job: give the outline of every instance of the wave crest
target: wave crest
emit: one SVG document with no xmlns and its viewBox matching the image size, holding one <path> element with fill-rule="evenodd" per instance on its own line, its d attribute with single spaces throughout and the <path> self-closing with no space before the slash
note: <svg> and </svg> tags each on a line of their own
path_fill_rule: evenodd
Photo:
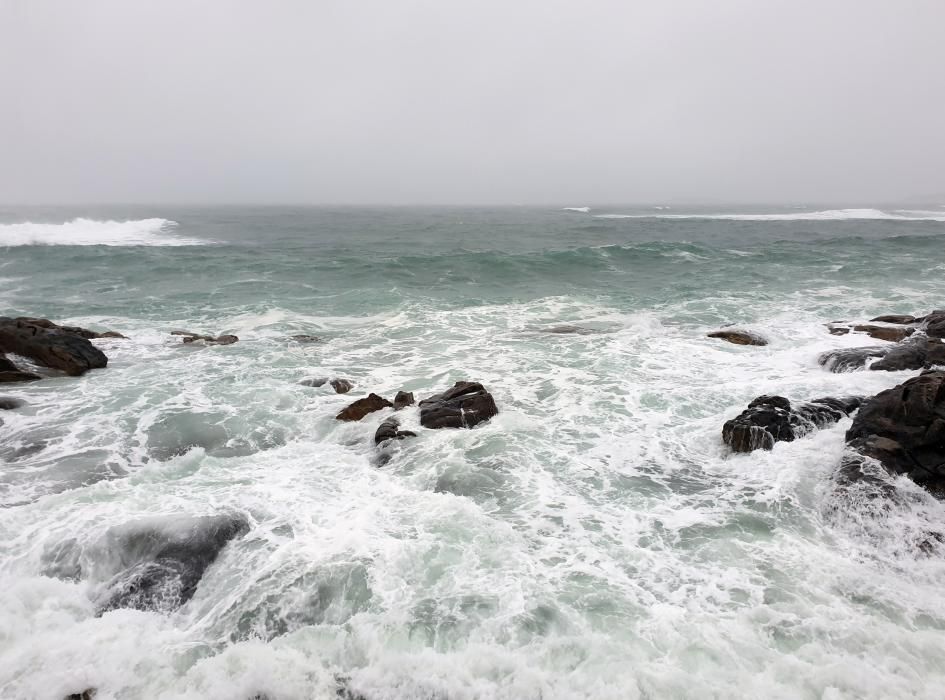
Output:
<svg viewBox="0 0 945 700">
<path fill-rule="evenodd" d="M 612 219 L 631 218 L 686 219 L 699 219 L 745 221 L 818 221 L 863 220 L 922 221 L 932 221 L 945 222 L 945 213 L 936 211 L 914 210 L 898 210 L 886 211 L 875 209 L 836 209 L 810 212 L 799 212 L 771 214 L 597 214 L 596 218 Z"/>
<path fill-rule="evenodd" d="M 177 236 L 172 232 L 178 226 L 177 222 L 161 218 L 119 221 L 78 218 L 61 224 L 28 222 L 8 224 L 0 224 L 0 246 L 66 245 L 71 246 L 101 245 L 106 246 L 171 246 L 204 245 L 209 241 Z"/>
</svg>

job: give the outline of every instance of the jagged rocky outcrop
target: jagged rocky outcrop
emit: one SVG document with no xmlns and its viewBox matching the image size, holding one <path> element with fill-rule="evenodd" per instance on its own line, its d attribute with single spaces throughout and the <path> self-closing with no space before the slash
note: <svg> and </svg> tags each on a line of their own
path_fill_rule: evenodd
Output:
<svg viewBox="0 0 945 700">
<path fill-rule="evenodd" d="M 742 345 L 764 346 L 768 344 L 767 339 L 760 335 L 754 332 L 740 329 L 730 328 L 726 328 L 715 331 L 709 332 L 706 337 L 724 340 L 731 343 Z"/>
<path fill-rule="evenodd" d="M 8 383 L 39 380 L 41 377 L 34 373 L 22 370 L 2 354 L 0 354 L 0 383 Z"/>
<path fill-rule="evenodd" d="M 945 344 L 939 338 L 928 338 L 923 332 L 891 346 L 872 346 L 832 350 L 821 354 L 818 360 L 821 365 L 835 373 L 852 371 L 863 368 L 872 358 L 877 360 L 868 366 L 871 371 L 893 371 L 925 369 L 938 365 L 945 365 Z"/>
<path fill-rule="evenodd" d="M 864 402 L 846 435 L 847 444 L 853 452 L 845 458 L 841 468 L 841 478 L 856 481 L 864 475 L 862 458 L 874 458 L 890 473 L 896 475 L 904 474 L 941 496 L 945 493 L 945 371 L 926 370 L 921 374 L 893 388 L 882 392 Z"/>
<path fill-rule="evenodd" d="M 393 402 L 395 410 L 400 410 L 414 404 L 415 400 L 414 396 L 412 392 L 398 391 Z"/>
<path fill-rule="evenodd" d="M 390 417 L 381 423 L 374 435 L 375 444 L 378 445 L 389 440 L 401 440 L 410 437 L 416 437 L 416 433 L 409 431 L 403 431 L 399 429 L 400 425 L 398 418 L 394 417 Z"/>
<path fill-rule="evenodd" d="M 756 449 L 772 449 L 775 443 L 781 441 L 790 442 L 818 428 L 833 424 L 856 411 L 863 401 L 862 397 L 821 398 L 805 403 L 792 404 L 786 397 L 763 395 L 751 401 L 745 411 L 723 425 L 722 436 L 723 442 L 736 452 L 750 452 Z"/>
<path fill-rule="evenodd" d="M 76 332 L 83 330 L 70 327 L 61 327 L 44 319 L 33 319 L 0 317 L 0 353 L 10 353 L 26 357 L 43 366 L 62 371 L 72 376 L 80 376 L 90 369 L 103 368 L 107 365 L 108 358 L 102 351 L 94 346 L 87 338 Z"/>
<path fill-rule="evenodd" d="M 181 336 L 183 343 L 188 344 L 195 343 L 205 345 L 228 345 L 233 344 L 239 341 L 238 335 L 226 334 L 218 336 L 204 335 L 186 331 L 180 331 L 176 330 L 171 332 L 171 335 Z"/>
<path fill-rule="evenodd" d="M 99 613 L 118 608 L 133 608 L 143 610 L 172 611 L 190 600 L 205 572 L 228 543 L 249 531 L 249 523 L 244 516 L 225 514 L 181 519 L 177 518 L 144 521 L 114 528 L 106 534 L 105 550 L 116 557 L 120 569 L 107 584 L 97 606 Z"/>
<path fill-rule="evenodd" d="M 368 414 L 386 408 L 392 408 L 393 404 L 386 399 L 371 392 L 368 396 L 358 400 L 349 405 L 335 416 L 337 420 L 346 421 L 359 421 Z"/>
<path fill-rule="evenodd" d="M 421 425 L 428 428 L 438 429 L 443 428 L 470 428 L 498 414 L 498 409 L 492 396 L 480 383 L 460 381 L 447 391 L 432 396 L 419 403 Z"/>
</svg>

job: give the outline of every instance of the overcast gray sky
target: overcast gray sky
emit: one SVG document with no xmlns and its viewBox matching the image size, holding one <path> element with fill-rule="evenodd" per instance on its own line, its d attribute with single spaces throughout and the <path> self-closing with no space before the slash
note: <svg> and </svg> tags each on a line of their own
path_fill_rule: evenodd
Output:
<svg viewBox="0 0 945 700">
<path fill-rule="evenodd" d="M 945 194 L 945 0 L 573 0 L 336 0 L 136 0 L 0 0 L 0 202 L 115 202 L 508 203 L 581 204 L 706 201 L 880 201 Z"/>
</svg>

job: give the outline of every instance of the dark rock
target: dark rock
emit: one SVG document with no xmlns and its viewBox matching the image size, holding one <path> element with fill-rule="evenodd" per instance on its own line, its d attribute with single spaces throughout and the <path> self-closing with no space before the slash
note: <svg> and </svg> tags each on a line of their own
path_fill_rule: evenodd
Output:
<svg viewBox="0 0 945 700">
<path fill-rule="evenodd" d="M 93 700 L 97 694 L 97 690 L 93 688 L 89 688 L 83 691 L 69 694 L 70 695 L 65 696 L 64 700 Z"/>
<path fill-rule="evenodd" d="M 414 393 L 402 391 L 398 391 L 394 399 L 394 407 L 396 410 L 400 410 L 415 403 Z"/>
<path fill-rule="evenodd" d="M 358 421 L 370 413 L 394 406 L 391 402 L 371 392 L 367 397 L 358 400 L 354 402 L 341 411 L 336 417 L 337 420 L 346 421 Z"/>
<path fill-rule="evenodd" d="M 107 593 L 98 606 L 99 612 L 120 608 L 130 608 L 168 612 L 180 607 L 192 597 L 203 574 L 230 541 L 243 535 L 250 529 L 245 517 L 233 515 L 219 515 L 192 518 L 167 520 L 163 522 L 147 521 L 113 529 L 106 536 L 106 550 L 117 556 L 121 571 L 115 575 L 107 585 Z"/>
<path fill-rule="evenodd" d="M 844 335 L 848 334 L 851 330 L 849 326 L 829 324 L 827 324 L 828 332 L 833 335 Z"/>
<path fill-rule="evenodd" d="M 328 378 L 312 378 L 308 379 L 305 379 L 299 382 L 299 385 L 310 387 L 320 387 L 328 382 Z"/>
<path fill-rule="evenodd" d="M 86 339 L 111 338 L 126 339 L 126 336 L 113 331 L 97 332 L 79 327 L 69 326 L 61 326 L 47 319 L 27 317 L 18 317 L 14 320 L 38 327 Z"/>
<path fill-rule="evenodd" d="M 26 405 L 26 402 L 20 399 L 12 397 L 6 397 L 0 396 L 0 410 L 11 410 L 19 408 Z"/>
<path fill-rule="evenodd" d="M 436 429 L 443 428 L 470 428 L 498 414 L 498 409 L 492 396 L 480 383 L 460 381 L 455 383 L 452 388 L 440 394 L 434 395 L 420 402 L 420 422 L 424 427 Z"/>
<path fill-rule="evenodd" d="M 399 440 L 409 437 L 416 437 L 416 433 L 409 431 L 403 431 L 399 430 L 399 420 L 395 417 L 391 417 L 381 423 L 376 432 L 374 438 L 375 444 L 380 444 L 385 441 L 394 439 Z"/>
<path fill-rule="evenodd" d="M 916 322 L 916 318 L 910 315 L 883 315 L 870 319 L 870 322 L 877 322 L 897 324 L 905 325 L 906 324 L 911 324 Z"/>
<path fill-rule="evenodd" d="M 105 354 L 85 338 L 69 333 L 58 327 L 52 328 L 22 320 L 0 317 L 0 352 L 17 354 L 31 359 L 43 366 L 61 370 L 72 376 L 79 376 L 90 369 L 106 367 L 108 359 Z"/>
<path fill-rule="evenodd" d="M 336 393 L 341 394 L 347 393 L 355 386 L 351 381 L 344 379 L 333 379 L 329 382 Z"/>
<path fill-rule="evenodd" d="M 919 320 L 924 331 L 930 338 L 945 338 L 945 311 L 935 311 Z"/>
<path fill-rule="evenodd" d="M 772 449 L 775 443 L 781 441 L 789 442 L 820 427 L 826 427 L 849 415 L 859 407 L 863 399 L 856 397 L 814 399 L 810 402 L 793 405 L 785 397 L 765 395 L 754 399 L 742 413 L 724 424 L 722 432 L 723 441 L 735 452 L 750 452 L 756 449 Z"/>
<path fill-rule="evenodd" d="M 172 331 L 171 335 L 182 336 L 183 343 L 198 343 L 206 345 L 228 345 L 238 342 L 239 338 L 235 335 L 230 334 L 226 334 L 215 337 L 210 335 L 204 335 L 183 331 Z"/>
<path fill-rule="evenodd" d="M 865 346 L 867 347 L 845 348 L 828 351 L 819 355 L 818 362 L 827 369 L 835 373 L 849 372 L 864 367 L 870 359 L 883 356 L 891 349 L 886 346 Z"/>
<path fill-rule="evenodd" d="M 945 371 L 927 371 L 891 389 L 881 392 L 864 403 L 846 435 L 847 444 L 860 455 L 878 460 L 886 470 L 893 474 L 905 474 L 917 482 L 939 492 L 945 487 Z M 842 468 L 852 481 L 862 469 L 855 457 L 846 461 Z"/>
<path fill-rule="evenodd" d="M 33 373 L 20 370 L 13 362 L 7 359 L 4 355 L 0 354 L 0 383 L 7 383 L 27 381 L 34 381 L 42 378 L 38 375 Z"/>
<path fill-rule="evenodd" d="M 893 342 L 900 342 L 914 333 L 915 329 L 911 327 L 901 326 L 882 326 L 865 324 L 853 325 L 853 331 L 865 333 L 873 338 Z"/>
<path fill-rule="evenodd" d="M 290 337 L 292 341 L 303 344 L 316 343 L 320 342 L 320 338 L 310 335 L 302 334 L 294 335 Z"/>
<path fill-rule="evenodd" d="M 742 345 L 764 346 L 768 344 L 768 341 L 760 335 L 753 332 L 735 329 L 723 329 L 708 333 L 707 337 L 725 340 L 731 343 Z"/>
<path fill-rule="evenodd" d="M 945 365 L 945 343 L 938 339 L 931 339 L 924 337 L 917 337 L 906 342 L 900 343 L 891 349 L 879 360 L 870 365 L 870 370 L 898 371 L 928 368 L 934 365 Z"/>
</svg>

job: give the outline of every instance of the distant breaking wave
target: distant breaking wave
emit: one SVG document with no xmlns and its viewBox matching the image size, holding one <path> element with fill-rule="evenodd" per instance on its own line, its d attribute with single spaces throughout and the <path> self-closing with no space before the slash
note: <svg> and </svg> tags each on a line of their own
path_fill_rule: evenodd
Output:
<svg viewBox="0 0 945 700">
<path fill-rule="evenodd" d="M 586 213 L 590 212 L 590 207 L 584 206 L 582 207 L 565 207 L 561 210 L 566 211 L 570 211 L 582 213 Z"/>
<path fill-rule="evenodd" d="M 778 214 L 603 214 L 593 215 L 597 218 L 613 219 L 630 218 L 689 219 L 699 219 L 749 221 L 816 221 L 861 220 L 922 221 L 936 221 L 945 222 L 945 213 L 937 211 L 913 210 L 893 210 L 888 212 L 876 209 L 839 209 L 810 212 L 797 212 Z"/>
<path fill-rule="evenodd" d="M 102 221 L 83 218 L 77 218 L 71 221 L 59 224 L 25 222 L 12 224 L 0 224 L 0 246 L 64 245 L 143 246 L 172 246 L 205 245 L 208 241 L 177 236 L 173 234 L 178 222 L 160 218 L 122 221 Z"/>
</svg>

